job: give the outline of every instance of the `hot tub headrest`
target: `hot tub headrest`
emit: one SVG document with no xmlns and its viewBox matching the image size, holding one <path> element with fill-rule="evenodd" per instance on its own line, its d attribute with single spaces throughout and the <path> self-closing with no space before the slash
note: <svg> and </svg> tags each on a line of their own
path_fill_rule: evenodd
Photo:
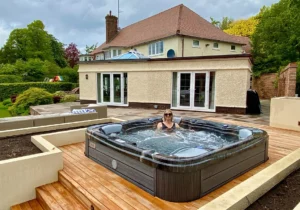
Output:
<svg viewBox="0 0 300 210">
<path fill-rule="evenodd" d="M 181 117 L 173 117 L 173 122 L 179 124 L 180 124 L 180 123 L 182 119 Z"/>
<path fill-rule="evenodd" d="M 252 131 L 251 131 L 248 129 L 240 129 L 239 132 L 239 138 L 244 140 L 249 138 L 252 137 Z"/>
<path fill-rule="evenodd" d="M 107 135 L 113 133 L 117 133 L 121 132 L 122 128 L 122 125 L 120 124 L 109 124 L 111 125 L 107 125 L 100 128 L 100 129 L 103 133 Z"/>
</svg>

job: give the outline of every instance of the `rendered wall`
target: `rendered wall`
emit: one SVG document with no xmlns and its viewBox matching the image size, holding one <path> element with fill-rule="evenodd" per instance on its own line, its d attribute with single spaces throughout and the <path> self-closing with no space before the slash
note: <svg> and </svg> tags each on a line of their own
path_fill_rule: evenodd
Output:
<svg viewBox="0 0 300 210">
<path fill-rule="evenodd" d="M 241 54 L 242 52 L 242 46 L 240 45 L 233 44 L 221 42 L 217 42 L 219 43 L 219 49 L 213 49 L 213 44 L 215 41 L 206 40 L 196 39 L 185 37 L 184 40 L 184 55 L 185 57 L 194 56 L 198 56 L 217 55 L 238 54 Z M 199 47 L 193 47 L 193 40 L 199 40 Z M 236 46 L 236 50 L 235 51 L 231 51 L 231 45 L 235 45 Z M 208 44 L 209 44 L 209 46 L 205 46 Z M 180 48 L 181 50 L 181 46 L 180 44 Z"/>
<path fill-rule="evenodd" d="M 247 91 L 250 87 L 250 72 L 247 70 L 225 70 L 221 71 L 216 71 L 216 82 L 215 80 L 216 88 L 216 106 L 227 107 L 231 107 L 246 108 L 246 97 Z"/>
<path fill-rule="evenodd" d="M 219 49 L 213 49 L 213 44 L 215 41 L 186 37 L 184 37 L 184 57 L 195 56 L 217 55 L 236 54 L 241 54 L 242 52 L 242 45 L 233 44 L 221 42 L 217 42 L 219 43 Z M 175 52 L 175 57 L 182 57 L 182 37 L 177 36 L 173 36 L 165 39 L 161 39 L 164 41 L 164 51 L 162 54 L 153 56 L 149 56 L 148 47 L 150 43 L 143 44 L 143 45 L 136 46 L 132 47 L 146 56 L 148 56 L 152 58 L 166 58 L 168 50 L 173 49 Z M 193 40 L 199 40 L 200 42 L 200 46 L 198 47 L 193 47 Z M 231 51 L 231 45 L 235 45 L 236 46 L 236 50 L 235 51 Z M 129 48 L 125 48 L 122 52 L 126 52 L 130 50 Z M 206 44 L 210 45 L 206 47 Z M 110 48 L 113 49 L 115 48 Z"/>
<path fill-rule="evenodd" d="M 292 130 L 300 131 L 300 125 L 299 127 L 300 118 L 300 114 L 299 110 L 300 104 L 300 98 L 294 97 L 283 97 L 279 98 L 272 98 L 271 100 L 270 121 L 270 126 L 280 128 Z"/>
<path fill-rule="evenodd" d="M 79 73 L 79 80 L 80 96 L 80 100 L 95 100 L 97 95 L 97 75 L 94 73 Z M 88 75 L 88 79 L 86 79 L 86 75 Z"/>
<path fill-rule="evenodd" d="M 185 60 L 163 61 L 145 62 L 147 61 L 127 62 L 116 62 L 110 63 L 106 62 L 102 62 L 87 64 L 80 64 L 79 71 L 79 76 L 84 77 L 86 73 L 90 75 L 92 74 L 96 75 L 96 72 L 128 72 L 128 102 L 134 102 L 149 103 L 153 102 L 160 103 L 166 103 L 171 104 L 171 92 L 172 72 L 177 71 L 216 71 L 216 106 L 246 108 L 246 93 L 250 83 L 249 82 L 251 69 L 251 65 L 248 58 L 232 58 L 230 59 L 219 59 Z M 79 85 L 81 86 L 87 85 L 91 88 L 80 89 L 81 99 L 97 100 L 96 84 L 92 87 L 82 78 L 79 80 L 84 83 Z"/>
</svg>

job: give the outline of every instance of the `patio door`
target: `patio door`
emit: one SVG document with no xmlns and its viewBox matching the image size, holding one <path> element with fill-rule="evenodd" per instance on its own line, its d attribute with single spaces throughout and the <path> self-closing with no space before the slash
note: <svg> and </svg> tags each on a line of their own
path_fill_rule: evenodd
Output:
<svg viewBox="0 0 300 210">
<path fill-rule="evenodd" d="M 101 90 L 101 97 L 102 101 L 101 102 L 105 104 L 109 104 L 113 105 L 124 104 L 124 80 L 123 73 L 105 73 L 101 74 L 101 85 L 102 83 Z"/>
<path fill-rule="evenodd" d="M 177 107 L 180 108 L 186 109 L 203 110 L 207 110 L 209 105 L 209 85 L 210 81 L 209 72 L 179 72 L 177 76 Z"/>
</svg>

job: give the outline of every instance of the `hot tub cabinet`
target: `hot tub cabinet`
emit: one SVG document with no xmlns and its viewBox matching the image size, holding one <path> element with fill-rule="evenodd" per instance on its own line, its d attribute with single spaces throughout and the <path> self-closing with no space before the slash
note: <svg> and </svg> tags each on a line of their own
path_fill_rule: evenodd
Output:
<svg viewBox="0 0 300 210">
<path fill-rule="evenodd" d="M 157 118 L 130 121 L 119 124 L 101 125 L 89 127 L 86 133 L 86 140 L 85 155 L 105 167 L 153 195 L 165 200 L 175 202 L 185 202 L 197 199 L 205 195 L 262 163 L 268 160 L 268 136 L 266 132 L 258 129 L 227 125 L 196 119 L 181 119 L 181 127 L 197 130 L 205 128 L 214 130 L 229 135 L 235 135 L 239 136 L 240 140 L 227 147 L 199 155 L 188 157 L 166 156 L 156 153 L 151 150 L 142 150 L 136 147 L 136 145 L 110 138 L 109 134 L 127 130 L 133 127 L 145 127 L 152 128 L 161 119 Z"/>
</svg>

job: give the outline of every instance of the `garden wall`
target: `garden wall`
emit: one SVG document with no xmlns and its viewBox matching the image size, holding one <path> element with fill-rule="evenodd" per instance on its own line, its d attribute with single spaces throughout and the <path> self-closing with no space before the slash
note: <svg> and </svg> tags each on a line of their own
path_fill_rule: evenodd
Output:
<svg viewBox="0 0 300 210">
<path fill-rule="evenodd" d="M 252 84 L 252 89 L 256 90 L 261 100 L 262 99 L 271 99 L 271 98 L 276 96 L 277 91 L 275 87 L 275 83 L 277 74 L 275 73 L 267 73 L 269 74 L 264 74 L 259 77 L 253 77 Z"/>
<path fill-rule="evenodd" d="M 295 63 L 290 63 L 290 64 L 286 66 L 284 70 L 282 71 L 281 72 L 278 79 L 278 83 L 277 88 L 275 84 L 277 80 L 277 73 L 270 73 L 264 74 L 257 78 L 253 78 L 252 87 L 252 89 L 256 90 L 261 100 L 262 99 L 270 99 L 274 97 L 280 97 L 284 96 L 289 97 L 294 97 L 296 92 L 296 78 L 297 64 Z"/>
</svg>

